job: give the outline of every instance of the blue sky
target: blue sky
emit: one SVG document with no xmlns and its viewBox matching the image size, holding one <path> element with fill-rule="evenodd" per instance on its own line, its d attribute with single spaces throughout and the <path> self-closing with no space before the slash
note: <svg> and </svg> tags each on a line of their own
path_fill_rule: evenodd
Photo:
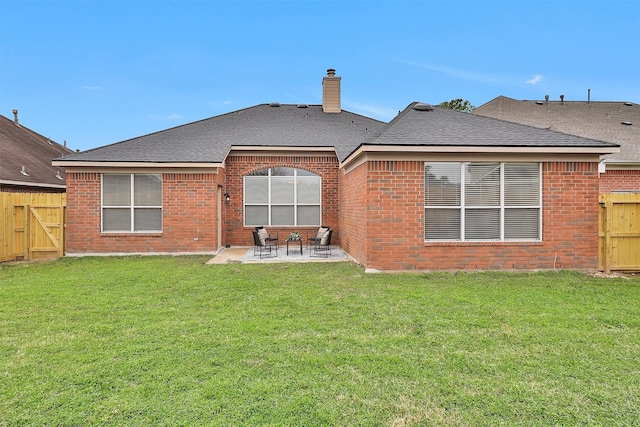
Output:
<svg viewBox="0 0 640 427">
<path fill-rule="evenodd" d="M 591 101 L 628 101 L 640 103 L 640 0 L 570 0 L 381 1 L 157 0 L 1 0 L 0 5 L 0 115 L 13 119 L 12 109 L 18 109 L 20 123 L 71 148 L 85 150 L 259 104 L 268 102 L 321 104 L 321 82 L 328 68 L 335 68 L 342 79 L 342 108 L 387 122 L 414 100 L 434 104 L 460 97 L 478 106 L 502 94 L 517 99 L 550 99 L 585 100 L 591 88 Z"/>
</svg>

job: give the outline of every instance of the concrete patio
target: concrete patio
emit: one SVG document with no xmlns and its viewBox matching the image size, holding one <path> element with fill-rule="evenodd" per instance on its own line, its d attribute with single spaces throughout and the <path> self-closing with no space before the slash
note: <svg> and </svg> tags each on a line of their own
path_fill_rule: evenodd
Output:
<svg viewBox="0 0 640 427">
<path fill-rule="evenodd" d="M 349 258 L 339 247 L 331 246 L 331 252 L 327 257 L 315 255 L 313 256 L 305 245 L 301 254 L 299 249 L 294 249 L 290 248 L 287 256 L 286 244 L 278 249 L 277 256 L 260 258 L 258 254 L 254 255 L 254 251 L 253 247 L 240 247 L 224 248 L 213 258 L 206 264 L 248 263 L 275 263 L 298 262 L 335 262 L 348 261 Z"/>
</svg>

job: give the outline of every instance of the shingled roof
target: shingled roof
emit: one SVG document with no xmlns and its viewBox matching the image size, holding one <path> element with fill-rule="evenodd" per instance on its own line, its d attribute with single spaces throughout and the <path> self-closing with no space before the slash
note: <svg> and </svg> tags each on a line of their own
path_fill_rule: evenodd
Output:
<svg viewBox="0 0 640 427">
<path fill-rule="evenodd" d="M 335 150 L 342 163 L 360 147 L 382 146 L 467 147 L 513 147 L 517 150 L 526 147 L 542 148 L 567 148 L 572 152 L 606 153 L 617 151 L 617 145 L 605 142 L 445 109 L 431 107 L 427 104 L 413 102 L 388 124 L 343 110 L 339 113 L 324 113 L 320 105 L 295 105 L 263 104 L 229 113 L 58 159 L 63 164 L 69 166 L 86 162 L 127 163 L 222 164 L 231 149 L 242 147 L 284 147 L 293 149 L 304 147 Z"/>
<path fill-rule="evenodd" d="M 503 96 L 499 96 L 491 101 L 475 109 L 472 114 L 489 117 L 577 136 L 613 143 L 620 145 L 620 152 L 603 156 L 608 163 L 640 163 L 640 105 L 628 102 L 607 102 L 531 100 L 518 100 Z"/>
<path fill-rule="evenodd" d="M 608 147 L 615 148 L 616 144 L 531 127 L 443 108 L 433 107 L 428 104 L 414 102 L 396 117 L 370 144 L 383 145 L 473 147 L 556 147 L 593 148 L 599 149 Z"/>
<path fill-rule="evenodd" d="M 13 186 L 65 188 L 65 176 L 64 169 L 52 166 L 53 159 L 72 152 L 73 151 L 47 138 L 20 124 L 16 120 L 12 120 L 0 115 L 0 184 Z"/>
<path fill-rule="evenodd" d="M 307 147 L 335 149 L 339 158 L 343 159 L 359 145 L 370 139 L 385 123 L 346 111 L 339 113 L 324 113 L 320 105 L 273 104 L 262 104 L 169 129 L 110 145 L 64 157 L 64 162 L 134 162 L 157 163 L 223 163 L 232 147 Z"/>
</svg>

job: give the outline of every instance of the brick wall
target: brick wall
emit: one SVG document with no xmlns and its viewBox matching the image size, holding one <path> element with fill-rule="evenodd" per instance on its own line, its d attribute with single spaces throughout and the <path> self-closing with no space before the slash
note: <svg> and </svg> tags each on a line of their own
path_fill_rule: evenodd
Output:
<svg viewBox="0 0 640 427">
<path fill-rule="evenodd" d="M 223 183 L 223 175 L 204 173 L 163 173 L 163 233 L 101 233 L 100 190 L 100 173 L 91 173 L 76 172 L 67 174 L 67 186 L 68 192 L 66 218 L 66 254 L 95 253 L 182 252 L 211 252 L 218 249 L 216 219 L 217 187 Z"/>
<path fill-rule="evenodd" d="M 348 253 L 356 260 L 363 265 L 367 265 L 368 261 L 367 254 L 367 233 L 368 229 L 367 224 L 368 197 L 367 174 L 367 164 L 365 163 L 346 174 L 341 170 L 341 185 L 340 204 L 341 208 L 340 217 L 341 243 L 342 249 Z"/>
<path fill-rule="evenodd" d="M 225 203 L 225 219 L 224 228 L 227 233 L 227 242 L 233 246 L 250 246 L 254 244 L 251 232 L 255 227 L 244 227 L 243 204 L 243 178 L 248 174 L 255 171 L 271 167 L 287 167 L 303 169 L 320 175 L 322 179 L 322 224 L 330 226 L 334 231 L 332 238 L 332 244 L 336 245 L 340 244 L 339 215 L 339 197 L 338 160 L 335 155 L 306 155 L 302 156 L 288 155 L 253 155 L 231 154 L 225 162 L 227 179 L 225 191 L 229 193 L 231 198 L 230 202 Z M 312 227 L 268 227 L 270 233 L 278 233 L 282 240 L 292 231 L 298 231 L 306 240 L 306 232 L 317 231 L 317 226 Z"/>
<path fill-rule="evenodd" d="M 612 170 L 608 169 L 604 174 L 600 174 L 600 193 L 608 193 L 614 191 L 633 191 L 640 192 L 640 170 Z"/>
<path fill-rule="evenodd" d="M 366 203 L 357 200 L 358 205 L 366 204 L 366 232 L 351 234 L 345 229 L 351 225 L 356 226 L 353 219 L 344 221 L 345 234 L 348 238 L 349 252 L 367 268 L 381 270 L 453 270 L 457 269 L 486 270 L 509 269 L 550 269 L 554 268 L 596 269 L 598 262 L 598 184 L 597 163 L 552 162 L 543 164 L 543 241 L 527 243 L 488 242 L 440 243 L 424 242 L 424 182 L 423 162 L 388 162 L 372 161 L 365 164 L 368 170 Z M 348 175 L 361 172 L 357 169 L 344 176 L 345 203 L 349 203 L 347 210 L 356 210 L 347 200 L 346 195 L 354 192 L 362 180 Z M 354 248 L 366 247 L 368 256 L 364 257 Z"/>
</svg>

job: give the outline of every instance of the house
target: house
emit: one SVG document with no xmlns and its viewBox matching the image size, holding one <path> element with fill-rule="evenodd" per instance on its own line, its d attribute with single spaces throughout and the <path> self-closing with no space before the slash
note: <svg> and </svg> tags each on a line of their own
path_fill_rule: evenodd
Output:
<svg viewBox="0 0 640 427">
<path fill-rule="evenodd" d="M 65 173 L 64 168 L 52 166 L 52 159 L 72 153 L 71 150 L 35 132 L 19 123 L 17 110 L 13 110 L 14 121 L 0 115 L 0 192 L 48 193 L 53 192 L 65 192 Z"/>
<path fill-rule="evenodd" d="M 573 135 L 619 144 L 621 150 L 617 153 L 607 154 L 602 157 L 599 169 L 601 193 L 634 191 L 640 193 L 640 105 L 629 102 L 592 102 L 589 95 L 587 101 L 566 101 L 562 95 L 559 101 L 550 101 L 548 96 L 543 100 L 518 100 L 500 96 L 475 109 L 473 113 L 487 117 L 491 117 L 515 123 L 538 127 Z"/>
<path fill-rule="evenodd" d="M 140 253 L 213 253 L 226 245 L 251 247 L 253 226 L 264 225 L 283 236 L 294 230 L 304 235 L 322 224 L 334 228 L 334 242 L 369 271 L 391 271 L 453 269 L 597 269 L 598 259 L 598 164 L 602 155 L 618 152 L 618 145 L 412 102 L 388 124 L 341 109 L 341 80 L 331 68 L 323 79 L 323 105 L 263 104 L 57 159 L 52 163 L 67 170 L 67 219 L 66 250 L 68 255 Z"/>
</svg>

